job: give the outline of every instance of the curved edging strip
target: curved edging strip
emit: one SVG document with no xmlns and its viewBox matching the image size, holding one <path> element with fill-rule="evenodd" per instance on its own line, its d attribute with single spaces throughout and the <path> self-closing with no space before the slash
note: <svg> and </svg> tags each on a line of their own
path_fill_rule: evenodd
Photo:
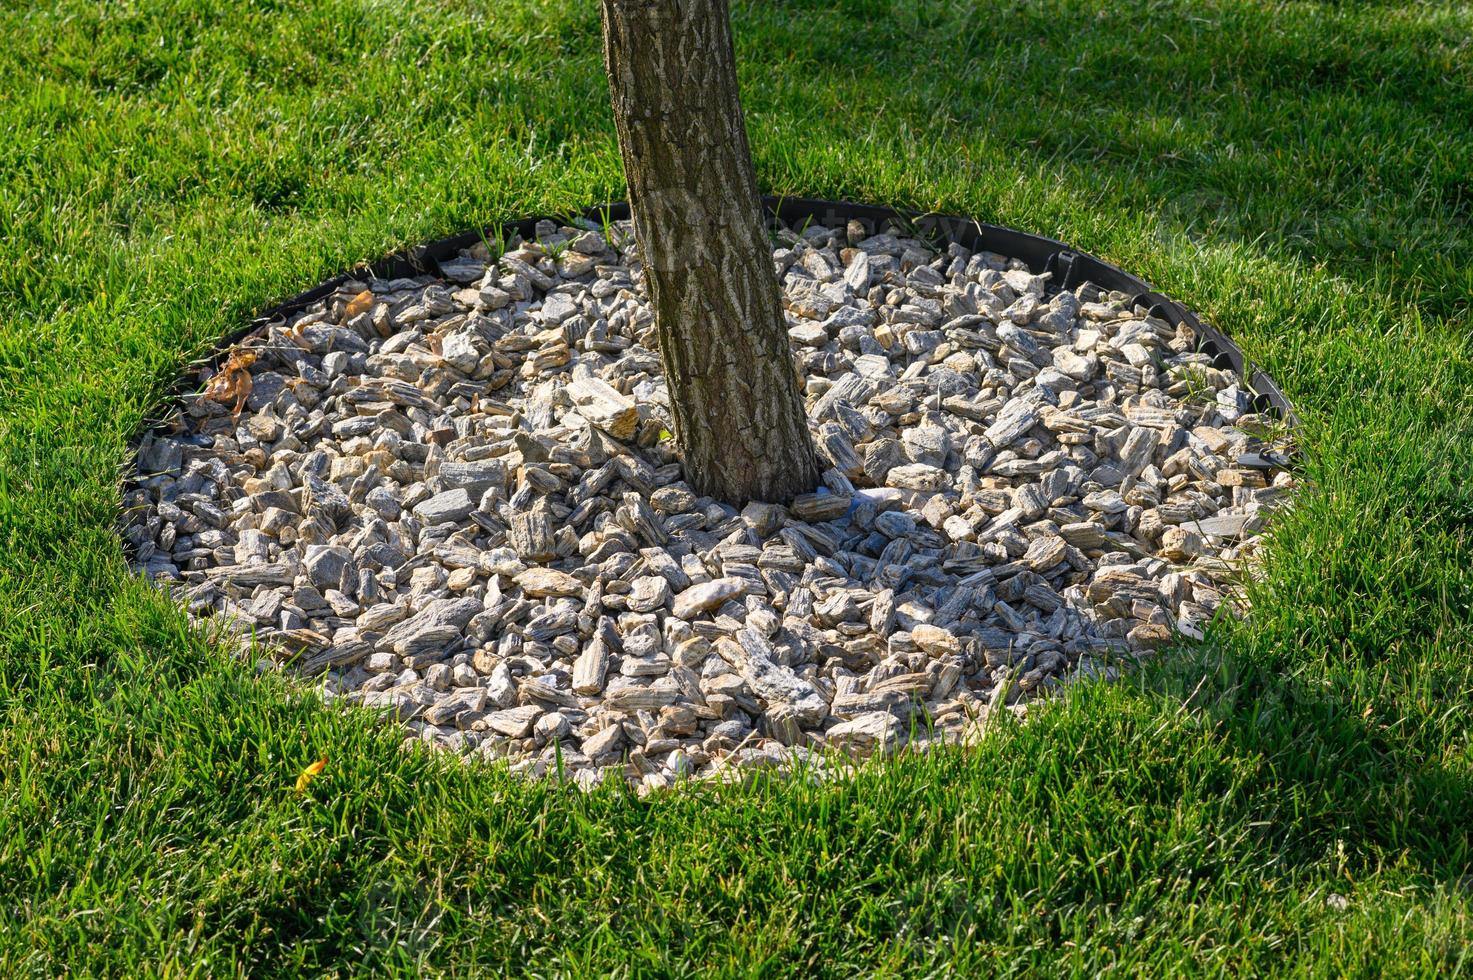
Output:
<svg viewBox="0 0 1473 980">
<path fill-rule="evenodd" d="M 1182 305 L 1155 291 L 1148 283 L 1103 260 L 1046 237 L 961 217 L 828 200 L 764 197 L 765 210 L 791 227 L 812 221 L 831 228 L 858 220 L 870 234 L 879 231 L 889 222 L 899 222 L 920 236 L 1024 261 L 1034 273 L 1051 272 L 1054 284 L 1070 289 L 1087 280 L 1105 288 L 1134 295 L 1134 303 L 1175 326 L 1184 323 L 1202 338 L 1200 349 L 1213 357 L 1216 367 L 1235 370 L 1254 394 L 1255 410 L 1279 418 L 1292 427 L 1299 423 L 1293 408 L 1276 383 L 1266 374 L 1252 365 L 1229 336 L 1202 321 Z M 438 263 L 481 241 L 514 234 L 530 239 L 539 220 L 566 220 L 566 216 L 530 216 L 480 230 L 468 231 L 402 250 L 378 261 L 353 268 L 269 308 L 223 340 L 217 357 L 238 341 L 271 323 L 297 312 L 334 291 L 346 281 L 363 277 L 394 278 L 439 273 Z M 579 216 L 591 220 L 625 220 L 631 216 L 627 202 L 588 207 Z"/>
</svg>

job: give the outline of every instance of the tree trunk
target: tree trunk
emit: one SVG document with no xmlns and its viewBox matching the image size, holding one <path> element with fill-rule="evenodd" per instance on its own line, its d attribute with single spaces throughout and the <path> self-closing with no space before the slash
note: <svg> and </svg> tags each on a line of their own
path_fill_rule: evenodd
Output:
<svg viewBox="0 0 1473 980">
<path fill-rule="evenodd" d="M 652 307 L 673 412 L 674 432 L 690 483 L 699 492 L 736 505 L 751 500 L 784 502 L 817 486 L 819 471 L 798 386 L 740 105 L 726 0 L 602 0 L 606 66 L 640 255 Z"/>
</svg>

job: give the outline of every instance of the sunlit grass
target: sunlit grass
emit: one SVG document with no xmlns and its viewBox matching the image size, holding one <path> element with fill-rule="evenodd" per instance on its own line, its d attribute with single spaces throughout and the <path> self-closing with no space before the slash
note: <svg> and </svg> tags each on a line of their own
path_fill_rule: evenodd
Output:
<svg viewBox="0 0 1473 980">
<path fill-rule="evenodd" d="M 764 191 L 942 209 L 1051 235 L 1120 263 L 1217 322 L 1280 382 L 1303 416 L 1302 497 L 1277 525 L 1265 578 L 1252 587 L 1253 619 L 1121 685 L 1083 689 L 971 751 L 902 759 L 828 786 L 784 782 L 639 800 L 611 787 L 588 798 L 399 748 L 394 734 L 239 663 L 189 629 L 180 610 L 126 573 L 115 528 L 126 448 L 184 365 L 269 303 L 401 245 L 526 214 L 564 211 L 623 196 L 591 3 L 209 3 L 189 0 L 0 9 L 0 841 L 0 974 L 515 972 L 592 974 L 1131 973 L 1455 974 L 1469 967 L 1473 692 L 1473 364 L 1467 345 L 1473 278 L 1473 17 L 1464 5 L 1213 2 L 746 3 L 735 14 L 745 104 Z M 325 769 L 297 793 L 298 774 L 325 753 Z"/>
</svg>

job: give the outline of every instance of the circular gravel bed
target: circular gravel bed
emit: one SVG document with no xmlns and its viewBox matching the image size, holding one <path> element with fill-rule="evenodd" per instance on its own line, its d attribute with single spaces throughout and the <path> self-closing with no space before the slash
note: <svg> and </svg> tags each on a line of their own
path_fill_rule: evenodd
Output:
<svg viewBox="0 0 1473 980">
<path fill-rule="evenodd" d="M 1087 283 L 1063 292 L 1016 260 L 858 227 L 777 229 L 773 250 L 826 487 L 789 505 L 729 506 L 690 491 L 670 438 L 666 392 L 628 222 L 561 227 L 542 221 L 533 240 L 512 240 L 498 257 L 479 244 L 428 277 L 348 282 L 304 312 L 270 324 L 204 372 L 180 414 L 142 439 L 124 529 L 141 573 L 170 586 L 195 615 L 229 624 L 251 648 L 323 679 L 323 695 L 394 714 L 411 737 L 539 775 L 557 766 L 585 786 L 614 773 L 649 788 L 800 762 L 820 770 L 881 750 L 966 738 L 991 711 L 1014 710 L 1076 678 L 1106 676 L 1235 606 L 1232 587 L 1271 508 L 1293 485 L 1241 380 L 1197 350 L 1197 337 Z"/>
</svg>

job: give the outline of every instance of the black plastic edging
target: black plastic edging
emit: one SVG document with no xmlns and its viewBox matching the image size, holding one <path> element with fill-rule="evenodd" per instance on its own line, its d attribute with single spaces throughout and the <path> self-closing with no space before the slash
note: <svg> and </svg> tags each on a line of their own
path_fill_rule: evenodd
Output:
<svg viewBox="0 0 1473 980">
<path fill-rule="evenodd" d="M 974 251 L 986 251 L 1023 261 L 1035 273 L 1051 272 L 1054 285 L 1071 289 L 1085 281 L 1133 296 L 1133 304 L 1175 326 L 1184 323 L 1202 339 L 1198 349 L 1212 356 L 1215 366 L 1233 369 L 1254 394 L 1254 408 L 1297 427 L 1297 415 L 1276 383 L 1247 360 L 1239 347 L 1224 333 L 1200 320 L 1191 311 L 1154 290 L 1147 282 L 1109 263 L 1050 238 L 963 217 L 828 200 L 764 197 L 766 212 L 791 227 L 813 222 L 830 228 L 858 220 L 870 235 L 893 223 L 931 242 L 956 243 Z M 231 346 L 269 324 L 303 310 L 350 280 L 403 278 L 423 274 L 440 274 L 439 261 L 452 258 L 480 241 L 515 235 L 531 240 L 539 220 L 565 221 L 567 216 L 528 216 L 484 229 L 463 232 L 394 253 L 374 263 L 357 266 L 268 309 L 223 340 L 217 358 Z M 579 216 L 587 220 L 621 221 L 631 216 L 626 202 L 587 207 Z"/>
</svg>

